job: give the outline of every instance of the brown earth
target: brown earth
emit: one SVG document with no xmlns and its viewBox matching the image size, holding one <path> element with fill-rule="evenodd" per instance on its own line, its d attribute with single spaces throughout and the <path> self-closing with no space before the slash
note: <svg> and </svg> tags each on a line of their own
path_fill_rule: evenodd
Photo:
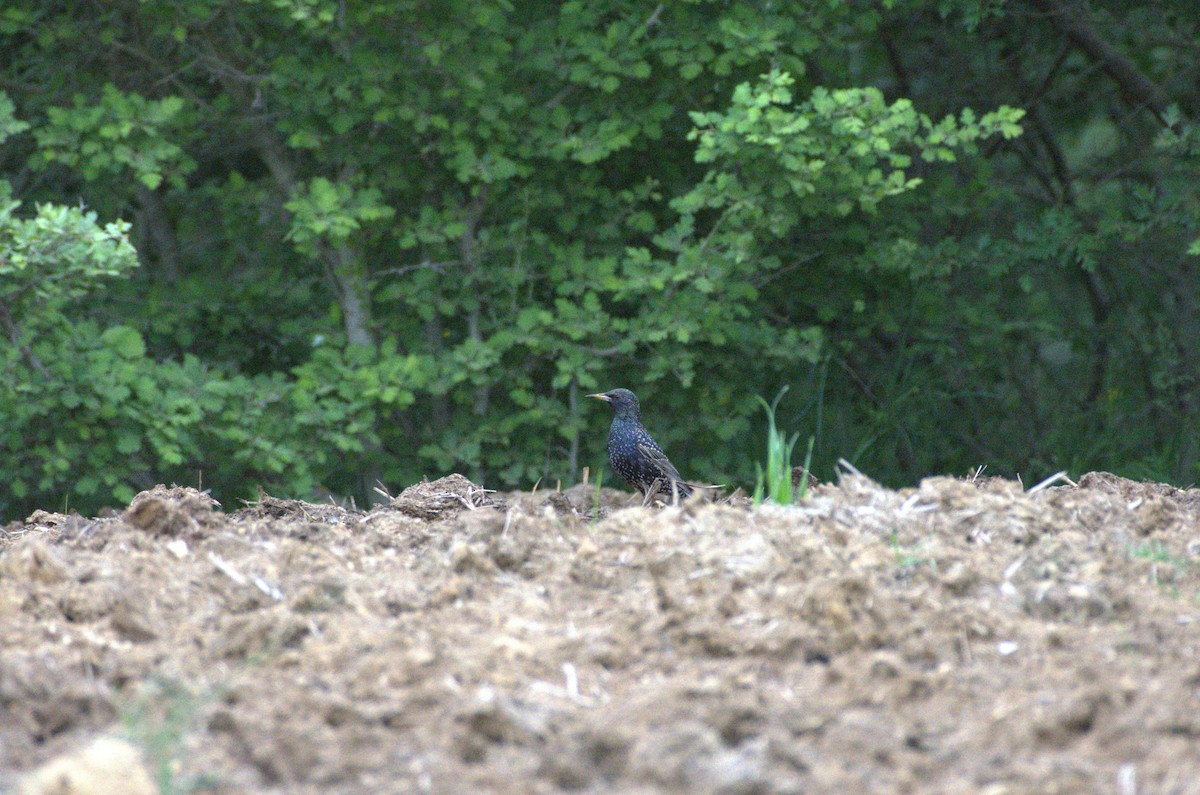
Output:
<svg viewBox="0 0 1200 795">
<path fill-rule="evenodd" d="M 45 793 L 143 792 L 149 775 L 163 792 L 372 793 L 1089 793 L 1200 793 L 1200 493 L 1091 473 L 1073 484 L 1026 492 L 1014 481 L 930 478 L 914 489 L 888 490 L 855 473 L 819 489 L 800 506 L 751 508 L 742 500 L 652 510 L 616 491 L 587 489 L 494 496 L 457 475 L 416 486 L 369 512 L 269 498 L 229 515 L 193 488 L 160 487 L 140 495 L 123 513 L 94 519 L 40 512 L 0 533 L 0 789 Z"/>
</svg>

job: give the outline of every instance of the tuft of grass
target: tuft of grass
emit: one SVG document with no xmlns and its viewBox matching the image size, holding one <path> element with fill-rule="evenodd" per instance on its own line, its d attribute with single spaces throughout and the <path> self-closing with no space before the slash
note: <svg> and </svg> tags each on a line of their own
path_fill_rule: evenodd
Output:
<svg viewBox="0 0 1200 795">
<path fill-rule="evenodd" d="M 769 405 L 760 395 L 755 397 L 763 406 L 768 418 L 767 460 L 765 470 L 761 464 L 756 463 L 757 479 L 753 497 L 754 505 L 760 505 L 765 497 L 778 504 L 789 505 L 807 495 L 809 470 L 814 440 L 810 437 L 804 462 L 800 488 L 798 492 L 794 490 L 792 479 L 793 472 L 792 455 L 800 433 L 794 433 L 790 438 L 778 429 L 775 416 L 778 404 L 789 387 L 784 385 Z"/>
<path fill-rule="evenodd" d="M 1136 560 L 1145 560 L 1151 563 L 1149 574 L 1150 581 L 1158 586 L 1161 592 L 1176 598 L 1180 595 L 1178 580 L 1191 569 L 1193 561 L 1175 553 L 1164 543 L 1157 541 L 1150 541 L 1135 546 L 1131 545 L 1126 549 L 1130 558 Z M 1197 601 L 1200 602 L 1200 594 L 1197 594 Z"/>
<path fill-rule="evenodd" d="M 908 573 L 927 562 L 936 571 L 936 561 L 922 553 L 923 543 L 919 541 L 911 546 L 905 546 L 900 543 L 898 534 L 894 529 L 890 536 L 889 542 L 895 557 L 896 564 L 903 572 Z"/>
<path fill-rule="evenodd" d="M 803 461 L 802 470 L 801 482 L 799 491 L 796 495 L 796 500 L 804 500 L 808 495 L 808 491 L 810 483 L 811 471 L 810 469 L 815 437 L 809 436 L 804 462 Z"/>
<path fill-rule="evenodd" d="M 1156 541 L 1149 541 L 1129 548 L 1130 558 L 1147 560 L 1158 563 L 1163 563 L 1182 568 L 1187 568 L 1189 560 L 1171 552 L 1169 547 L 1164 543 Z"/>
<path fill-rule="evenodd" d="M 120 714 L 126 735 L 142 748 L 159 792 L 163 795 L 185 795 L 216 788 L 218 781 L 209 774 L 179 779 L 178 772 L 185 739 L 193 727 L 197 713 L 205 699 L 195 693 L 182 682 L 169 678 L 155 677 L 126 702 Z"/>
</svg>

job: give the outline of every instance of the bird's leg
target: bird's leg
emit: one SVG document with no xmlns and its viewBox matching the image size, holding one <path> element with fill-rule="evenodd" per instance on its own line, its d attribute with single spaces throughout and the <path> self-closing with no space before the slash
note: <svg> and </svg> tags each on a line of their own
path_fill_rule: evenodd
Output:
<svg viewBox="0 0 1200 795">
<path fill-rule="evenodd" d="M 642 508 L 650 505 L 654 497 L 657 493 L 657 480 L 649 486 L 643 496 Z"/>
<path fill-rule="evenodd" d="M 649 506 L 662 489 L 663 483 L 662 478 L 655 478 L 647 488 L 644 496 L 643 507 Z"/>
<path fill-rule="evenodd" d="M 662 494 L 664 498 L 668 495 L 667 485 L 670 484 L 670 500 L 669 504 L 678 506 L 679 502 L 678 483 L 664 478 L 656 478 L 647 489 L 645 495 L 643 503 L 643 507 L 650 505 L 655 498 Z"/>
</svg>

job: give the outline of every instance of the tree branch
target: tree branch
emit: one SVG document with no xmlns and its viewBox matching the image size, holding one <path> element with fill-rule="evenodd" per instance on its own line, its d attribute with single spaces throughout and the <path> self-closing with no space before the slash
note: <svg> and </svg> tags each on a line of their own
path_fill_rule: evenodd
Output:
<svg viewBox="0 0 1200 795">
<path fill-rule="evenodd" d="M 1133 103 L 1149 108 L 1162 124 L 1166 125 L 1163 116 L 1171 101 L 1165 91 L 1139 70 L 1135 64 L 1120 52 L 1100 34 L 1087 16 L 1082 6 L 1058 0 L 1031 0 L 1032 5 L 1045 13 L 1053 25 L 1070 41 L 1099 63 Z"/>
<path fill-rule="evenodd" d="M 0 300 L 0 325 L 11 341 L 21 354 L 24 359 L 43 377 L 49 379 L 50 373 L 33 351 L 21 339 L 20 332 L 15 323 L 7 302 Z"/>
</svg>

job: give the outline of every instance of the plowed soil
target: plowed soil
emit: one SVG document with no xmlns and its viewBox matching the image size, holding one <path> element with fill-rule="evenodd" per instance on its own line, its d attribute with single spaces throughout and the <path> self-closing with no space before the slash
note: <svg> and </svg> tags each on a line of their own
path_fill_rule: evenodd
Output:
<svg viewBox="0 0 1200 795">
<path fill-rule="evenodd" d="M 1200 492 L 1094 473 L 1030 493 L 1013 481 L 934 478 L 895 492 L 852 473 L 793 507 L 751 507 L 744 499 L 647 509 L 628 494 L 579 486 L 561 493 L 492 494 L 457 475 L 418 485 L 369 512 L 270 498 L 230 514 L 191 488 L 160 487 L 140 495 L 122 513 L 94 518 L 40 512 L 0 531 L 0 788 L 25 792 L 408 793 L 1200 793 Z"/>
</svg>

